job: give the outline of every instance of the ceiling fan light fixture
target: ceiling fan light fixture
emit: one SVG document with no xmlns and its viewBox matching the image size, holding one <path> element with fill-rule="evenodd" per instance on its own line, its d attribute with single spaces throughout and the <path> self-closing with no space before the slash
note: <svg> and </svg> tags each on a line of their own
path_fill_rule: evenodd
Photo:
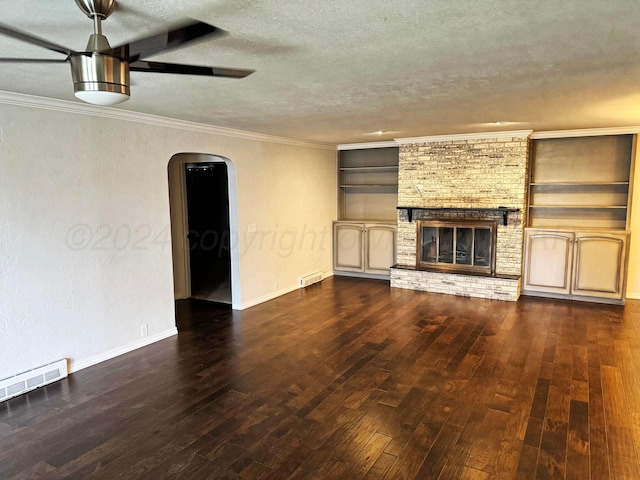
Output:
<svg viewBox="0 0 640 480">
<path fill-rule="evenodd" d="M 75 89 L 74 95 L 79 99 L 87 103 L 105 106 L 115 105 L 126 101 L 131 97 L 126 93 L 95 89 L 97 90 L 79 90 Z"/>
<path fill-rule="evenodd" d="M 111 56 L 94 53 L 90 55 L 84 54 L 72 55 L 70 59 L 74 86 L 74 95 L 79 99 L 88 103 L 99 105 L 114 105 L 128 100 L 130 95 L 129 80 L 129 66 L 127 62 Z"/>
</svg>

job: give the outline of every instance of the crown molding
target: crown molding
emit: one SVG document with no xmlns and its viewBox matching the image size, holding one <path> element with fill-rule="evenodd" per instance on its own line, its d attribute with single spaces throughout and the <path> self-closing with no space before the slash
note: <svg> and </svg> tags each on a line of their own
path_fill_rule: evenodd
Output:
<svg viewBox="0 0 640 480">
<path fill-rule="evenodd" d="M 518 130 L 516 131 L 481 132 L 477 133 L 459 134 L 417 137 L 399 138 L 394 140 L 399 144 L 429 143 L 440 142 L 478 140 L 493 138 L 520 138 L 527 139 L 532 134 L 533 130 Z"/>
<path fill-rule="evenodd" d="M 12 105 L 50 110 L 68 113 L 73 113 L 127 121 L 194 132 L 265 142 L 295 146 L 336 150 L 335 145 L 264 134 L 210 125 L 120 109 L 93 105 L 12 92 L 0 91 L 0 104 Z"/>
<path fill-rule="evenodd" d="M 640 126 L 628 126 L 624 127 L 597 128 L 585 129 L 564 130 L 535 132 L 531 136 L 532 139 L 541 139 L 564 138 L 573 137 L 596 136 L 612 135 L 635 134 L 640 133 Z"/>
<path fill-rule="evenodd" d="M 398 143 L 394 140 L 389 141 L 371 142 L 362 143 L 344 144 L 340 144 L 337 146 L 337 150 L 346 150 L 365 149 L 384 148 L 393 147 L 397 147 Z"/>
</svg>

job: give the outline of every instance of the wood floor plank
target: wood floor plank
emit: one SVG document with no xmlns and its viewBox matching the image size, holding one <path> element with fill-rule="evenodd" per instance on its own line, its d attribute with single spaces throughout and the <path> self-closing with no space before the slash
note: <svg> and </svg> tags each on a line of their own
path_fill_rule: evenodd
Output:
<svg viewBox="0 0 640 480">
<path fill-rule="evenodd" d="M 564 422 L 557 421 L 547 418 L 544 423 L 542 436 L 536 469 L 536 479 L 561 479 L 565 477 L 566 471 L 566 449 L 568 425 Z"/>
<path fill-rule="evenodd" d="M 590 466 L 591 478 L 595 479 L 600 478 L 610 478 L 609 459 L 608 454 L 606 420 L 604 409 L 601 370 L 597 333 L 598 323 L 587 323 L 588 347 L 588 374 L 589 396 L 589 431 L 590 453 Z"/>
<path fill-rule="evenodd" d="M 508 416 L 505 412 L 500 411 L 489 408 L 486 412 L 482 424 L 478 430 L 473 445 L 466 462 L 466 466 L 479 470 L 490 472 L 507 422 Z"/>
<path fill-rule="evenodd" d="M 520 459 L 521 452 L 523 447 L 529 418 L 529 406 L 533 399 L 534 394 L 535 376 L 527 373 L 523 370 L 517 390 L 515 391 L 511 409 L 510 409 L 500 444 L 495 457 L 491 474 L 491 477 L 497 479 L 512 479 L 516 474 Z"/>
<path fill-rule="evenodd" d="M 566 480 L 572 479 L 579 480 L 589 478 L 589 446 L 588 403 L 575 400 L 571 400 L 570 412 L 568 428 L 567 451 L 567 461 Z"/>
<path fill-rule="evenodd" d="M 382 453 L 373 465 L 364 478 L 366 480 L 379 480 L 384 478 L 391 467 L 397 460 L 397 457 L 386 453 Z"/>
<path fill-rule="evenodd" d="M 365 477 L 383 454 L 384 450 L 391 440 L 391 437 L 377 433 L 375 433 L 370 439 L 364 447 L 357 452 L 356 458 L 353 459 L 352 466 L 341 478 L 345 480 L 350 480 L 361 479 Z"/>
<path fill-rule="evenodd" d="M 534 446 L 524 445 L 521 451 L 516 472 L 513 480 L 528 480 L 532 478 L 535 478 L 536 468 L 539 452 L 539 448 Z"/>
<path fill-rule="evenodd" d="M 633 438 L 633 430 L 631 426 L 631 413 L 627 406 L 620 368 L 604 365 L 601 369 L 603 394 L 605 414 L 607 421 L 607 436 L 611 473 L 614 478 L 627 479 L 640 478 L 640 475 Z"/>
<path fill-rule="evenodd" d="M 427 478 L 423 476 L 421 478 L 418 473 L 427 455 L 434 443 L 445 423 L 450 413 L 438 405 L 433 405 L 429 410 L 425 411 L 424 420 L 418 424 L 409 441 L 400 453 L 398 460 L 393 465 L 385 477 L 389 479 L 400 479 Z"/>
<path fill-rule="evenodd" d="M 624 307 L 523 297 L 517 302 L 504 302 L 388 288 L 388 281 L 335 277 L 241 312 L 216 304 L 188 299 L 176 303 L 176 321 L 180 334 L 78 372 L 64 380 L 0 404 L 0 478 L 97 479 L 227 478 L 232 479 L 416 479 L 465 480 L 553 478 L 603 480 L 640 479 L 640 301 L 629 299 Z"/>
</svg>

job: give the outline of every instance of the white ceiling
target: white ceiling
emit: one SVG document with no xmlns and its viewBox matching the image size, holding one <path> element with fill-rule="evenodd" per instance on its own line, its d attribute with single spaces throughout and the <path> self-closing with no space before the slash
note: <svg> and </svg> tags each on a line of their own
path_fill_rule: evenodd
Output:
<svg viewBox="0 0 640 480">
<path fill-rule="evenodd" d="M 157 61 L 256 69 L 256 73 L 241 80 L 132 72 L 132 98 L 117 108 L 243 130 L 335 144 L 385 140 L 400 137 L 524 129 L 545 130 L 640 125 L 640 1 L 631 0 L 247 0 L 121 0 L 119 9 L 102 25 L 112 47 L 156 30 L 189 16 L 225 29 L 231 34 L 221 39 L 207 40 L 153 57 Z M 72 0 L 2 0 L 0 22 L 77 50 L 83 50 L 93 25 Z M 69 64 L 1 64 L 0 90 L 74 101 Z M 55 53 L 0 36 L 0 56 L 57 57 Z M 503 126 L 494 125 L 497 120 L 514 122 Z"/>
</svg>

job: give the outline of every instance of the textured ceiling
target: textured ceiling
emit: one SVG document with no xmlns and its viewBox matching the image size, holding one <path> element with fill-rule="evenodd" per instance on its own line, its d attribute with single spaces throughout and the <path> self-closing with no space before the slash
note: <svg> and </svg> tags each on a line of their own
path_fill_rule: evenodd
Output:
<svg viewBox="0 0 640 480">
<path fill-rule="evenodd" d="M 252 76 L 239 80 L 132 72 L 132 99 L 116 108 L 256 132 L 331 143 L 368 142 L 400 137 L 522 129 L 545 130 L 640 125 L 640 3 L 636 0 L 475 0 L 319 0 L 121 0 L 119 9 L 102 26 L 113 47 L 188 17 L 211 23 L 231 33 L 225 38 L 201 42 L 151 58 L 170 62 L 257 69 Z M 93 25 L 71 0 L 2 0 L 1 22 L 77 50 L 83 50 Z M 69 64 L 2 64 L 0 90 L 74 101 Z M 54 53 L 0 36 L 0 56 L 57 57 Z M 500 127 L 494 124 L 496 120 L 514 122 Z"/>
</svg>

